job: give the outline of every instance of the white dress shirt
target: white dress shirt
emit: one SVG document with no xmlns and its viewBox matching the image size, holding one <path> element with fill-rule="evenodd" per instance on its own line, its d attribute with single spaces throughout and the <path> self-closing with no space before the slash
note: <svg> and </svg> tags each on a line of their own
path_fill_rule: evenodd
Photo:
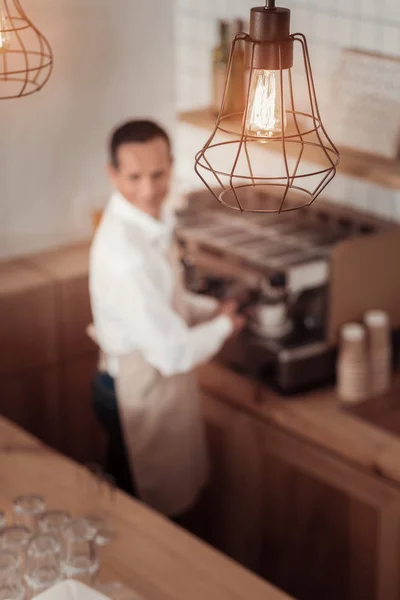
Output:
<svg viewBox="0 0 400 600">
<path fill-rule="evenodd" d="M 159 370 L 162 375 L 167 376 L 187 372 L 216 354 L 232 331 L 232 322 L 227 316 L 221 315 L 212 318 L 217 303 L 212 299 L 186 292 L 185 299 L 190 323 L 199 323 L 191 326 L 173 308 L 173 296 L 175 285 L 173 273 L 168 257 L 174 225 L 171 213 L 165 210 L 161 220 L 157 220 L 132 205 L 120 193 L 114 192 L 108 204 L 92 244 L 90 258 L 90 293 L 96 338 L 106 358 L 107 371 L 114 377 L 118 374 L 118 357 L 139 350 L 147 362 Z"/>
</svg>

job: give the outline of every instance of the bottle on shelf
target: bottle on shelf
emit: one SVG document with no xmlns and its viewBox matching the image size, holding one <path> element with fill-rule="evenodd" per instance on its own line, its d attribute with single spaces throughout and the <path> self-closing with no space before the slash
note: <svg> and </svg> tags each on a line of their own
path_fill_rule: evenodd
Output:
<svg viewBox="0 0 400 600">
<path fill-rule="evenodd" d="M 244 42 L 240 41 L 236 43 L 229 88 L 228 91 L 228 95 L 230 110 L 233 113 L 243 113 L 245 106 L 246 91 L 245 88 L 245 65 Z M 243 33 L 244 29 L 244 21 L 241 19 L 235 19 L 232 24 L 232 40 L 239 33 Z"/>
<path fill-rule="evenodd" d="M 217 46 L 213 49 L 212 58 L 212 93 L 212 109 L 215 114 L 218 114 L 222 103 L 230 51 L 229 26 L 228 22 L 224 20 L 219 20 L 219 41 Z M 230 111 L 229 102 L 227 102 L 224 112 L 226 114 Z"/>
</svg>

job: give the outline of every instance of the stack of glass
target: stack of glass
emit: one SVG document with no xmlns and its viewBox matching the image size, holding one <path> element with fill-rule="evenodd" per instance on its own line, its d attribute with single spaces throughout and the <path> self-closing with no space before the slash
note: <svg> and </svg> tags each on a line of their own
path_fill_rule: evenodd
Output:
<svg viewBox="0 0 400 600">
<path fill-rule="evenodd" d="M 114 500 L 115 482 L 97 466 L 91 465 L 84 470 L 80 469 L 78 488 L 84 490 L 84 497 L 80 502 L 78 510 L 81 516 L 74 518 L 68 512 L 61 510 L 48 510 L 44 498 L 38 495 L 25 495 L 15 498 L 12 504 L 12 516 L 8 523 L 4 512 L 0 511 L 0 600 L 29 600 L 64 579 L 73 578 L 94 587 L 99 569 L 98 546 L 108 544 L 115 537 L 115 529 L 112 518 L 112 505 Z"/>
</svg>

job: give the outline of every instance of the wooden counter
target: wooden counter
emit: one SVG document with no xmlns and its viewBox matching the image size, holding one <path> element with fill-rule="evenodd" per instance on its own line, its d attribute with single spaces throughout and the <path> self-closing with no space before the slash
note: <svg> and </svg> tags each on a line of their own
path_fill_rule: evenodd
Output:
<svg viewBox="0 0 400 600">
<path fill-rule="evenodd" d="M 400 436 L 378 427 L 362 418 L 362 405 L 357 409 L 345 409 L 339 402 L 334 390 L 330 388 L 320 389 L 299 396 L 284 398 L 270 388 L 237 374 L 214 362 L 199 369 L 200 384 L 203 389 L 219 396 L 238 408 L 249 412 L 263 421 L 274 425 L 289 433 L 338 455 L 344 459 L 390 480 L 395 484 L 400 486 Z M 396 374 L 391 391 L 379 400 L 380 404 L 393 405 L 397 400 L 400 410 L 400 374 Z"/>
<path fill-rule="evenodd" d="M 300 600 L 400 600 L 400 438 L 340 406 L 333 389 L 320 390 L 290 399 L 281 397 L 266 387 L 233 372 L 215 362 L 200 368 L 198 373 L 203 394 L 203 409 L 207 428 L 213 471 L 208 500 L 211 514 L 210 542 Z M 400 376 L 397 376 L 390 394 L 378 402 L 389 407 L 400 401 Z"/>
<path fill-rule="evenodd" d="M 146 600 L 249 600 L 290 600 L 288 596 L 170 522 L 124 494 L 117 492 L 114 515 L 118 530 L 118 538 L 101 552 L 101 574 L 103 579 L 118 580 L 139 593 Z M 31 436 L 4 419 L 0 419 L 0 508 L 9 512 L 11 500 L 20 493 L 39 493 L 44 495 L 50 508 L 64 508 L 76 514 L 81 506 L 83 469 L 73 462 L 59 455 Z"/>
<path fill-rule="evenodd" d="M 392 411 L 400 401 L 400 375 L 388 397 L 377 399 L 378 409 L 366 404 L 353 411 L 341 409 L 332 390 L 323 390 L 286 400 L 259 384 L 213 363 L 199 369 L 204 415 L 211 459 L 211 480 L 202 504 L 205 540 L 299 600 L 400 600 L 400 411 Z M 80 245 L 3 265 L 0 275 L 2 283 L 0 343 L 7 364 L 0 387 L 0 412 L 63 452 L 82 461 L 101 461 L 104 440 L 92 412 L 90 384 L 97 362 L 97 352 L 84 337 L 83 329 L 90 317 L 87 289 L 87 245 Z M 104 552 L 103 571 L 137 589 L 145 598 L 198 598 L 284 597 L 280 593 L 141 506 L 119 494 L 115 511 L 121 532 L 117 542 Z M 0 503 L 21 492 L 43 491 L 53 507 L 79 505 L 78 467 L 0 419 Z M 38 326 L 33 339 L 26 325 L 27 306 L 33 307 Z M 22 351 L 10 353 L 10 333 Z"/>
</svg>

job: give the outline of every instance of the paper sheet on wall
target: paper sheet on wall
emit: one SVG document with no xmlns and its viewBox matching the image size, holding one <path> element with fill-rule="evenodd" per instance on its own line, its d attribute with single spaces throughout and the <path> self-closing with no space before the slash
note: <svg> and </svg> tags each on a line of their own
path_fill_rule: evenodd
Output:
<svg viewBox="0 0 400 600">
<path fill-rule="evenodd" d="M 337 145 L 347 147 L 380 155 L 392 159 L 398 157 L 400 141 L 400 59 L 382 55 L 367 53 L 356 50 L 344 50 L 341 56 L 338 69 L 335 78 L 331 104 L 333 116 L 332 123 L 332 138 Z"/>
</svg>

